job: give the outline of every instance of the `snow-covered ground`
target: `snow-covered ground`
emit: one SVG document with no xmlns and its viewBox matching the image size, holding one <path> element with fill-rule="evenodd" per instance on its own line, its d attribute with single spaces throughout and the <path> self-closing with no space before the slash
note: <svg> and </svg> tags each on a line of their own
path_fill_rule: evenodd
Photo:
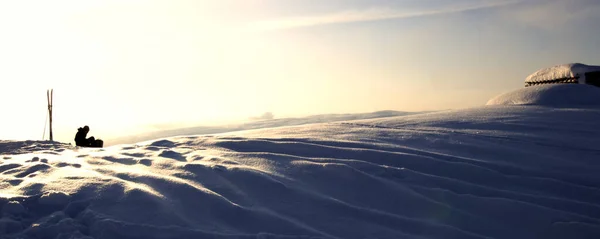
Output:
<svg viewBox="0 0 600 239">
<path fill-rule="evenodd" d="M 67 144 L 32 141 L 0 141 L 0 209 L 0 238 L 357 238 L 600 238 L 600 115 L 598 106 L 581 105 L 565 107 L 497 105 L 470 109 L 383 118 L 253 130 L 220 134 L 171 137 L 133 144 L 111 146 L 103 149 L 76 148 Z"/>
</svg>

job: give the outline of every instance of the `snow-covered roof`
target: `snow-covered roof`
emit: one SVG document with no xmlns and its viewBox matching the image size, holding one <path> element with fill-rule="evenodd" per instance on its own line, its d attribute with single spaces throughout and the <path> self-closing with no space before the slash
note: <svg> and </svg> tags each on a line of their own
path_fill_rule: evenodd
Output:
<svg viewBox="0 0 600 239">
<path fill-rule="evenodd" d="M 528 84 L 536 84 L 536 83 L 552 81 L 561 79 L 578 78 L 578 83 L 585 84 L 585 73 L 591 72 L 595 72 L 600 71 L 600 66 L 595 66 L 578 63 L 567 64 L 559 65 L 539 70 L 526 78 L 525 83 Z"/>
</svg>

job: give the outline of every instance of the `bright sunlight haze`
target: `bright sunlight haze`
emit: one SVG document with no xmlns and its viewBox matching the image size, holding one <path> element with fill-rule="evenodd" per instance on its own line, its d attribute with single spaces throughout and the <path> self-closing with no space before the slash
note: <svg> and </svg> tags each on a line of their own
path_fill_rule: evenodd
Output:
<svg viewBox="0 0 600 239">
<path fill-rule="evenodd" d="M 386 1 L 382 0 L 360 1 L 331 0 L 325 1 L 276 0 L 258 1 L 232 0 L 215 1 L 203 0 L 150 1 L 132 0 L 88 1 L 0 1 L 0 100 L 2 107 L 1 139 L 41 139 L 46 115 L 46 89 L 54 88 L 54 140 L 71 142 L 78 126 L 90 125 L 92 135 L 107 138 L 154 129 L 194 125 L 223 124 L 244 120 L 270 112 L 277 118 L 329 113 L 353 113 L 383 110 L 414 111 L 453 109 L 483 105 L 490 97 L 523 86 L 523 79 L 532 72 L 543 67 L 570 62 L 600 63 L 600 29 L 596 26 L 600 19 L 600 2 L 589 0 L 525 0 L 521 1 L 481 0 Z"/>
</svg>

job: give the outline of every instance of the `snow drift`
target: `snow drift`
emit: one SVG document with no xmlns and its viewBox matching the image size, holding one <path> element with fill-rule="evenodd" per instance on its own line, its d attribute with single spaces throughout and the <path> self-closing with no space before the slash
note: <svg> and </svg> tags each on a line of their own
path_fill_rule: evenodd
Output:
<svg viewBox="0 0 600 239">
<path fill-rule="evenodd" d="M 595 86 L 578 84 L 549 84 L 547 85 L 540 85 L 528 87 L 499 95 L 491 99 L 487 103 L 487 105 L 530 105 L 553 106 L 600 106 L 600 88 Z"/>
<path fill-rule="evenodd" d="M 490 106 L 474 109 L 385 118 L 268 129 L 221 134 L 172 137 L 128 145 L 120 145 L 99 149 L 76 148 L 65 144 L 30 141 L 22 142 L 0 141 L 0 209 L 0 237 L 9 239 L 26 238 L 353 238 L 600 238 L 600 149 L 600 110 L 593 108 L 558 108 L 527 106 Z"/>
</svg>

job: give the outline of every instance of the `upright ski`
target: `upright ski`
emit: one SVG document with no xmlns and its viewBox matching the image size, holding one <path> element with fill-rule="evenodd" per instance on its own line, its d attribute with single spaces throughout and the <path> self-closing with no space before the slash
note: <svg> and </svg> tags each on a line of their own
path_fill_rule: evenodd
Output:
<svg viewBox="0 0 600 239">
<path fill-rule="evenodd" d="M 53 89 L 49 89 L 51 90 L 47 90 L 48 111 L 49 117 L 49 133 L 50 141 L 53 141 L 52 121 L 52 113 L 53 93 Z"/>
</svg>

